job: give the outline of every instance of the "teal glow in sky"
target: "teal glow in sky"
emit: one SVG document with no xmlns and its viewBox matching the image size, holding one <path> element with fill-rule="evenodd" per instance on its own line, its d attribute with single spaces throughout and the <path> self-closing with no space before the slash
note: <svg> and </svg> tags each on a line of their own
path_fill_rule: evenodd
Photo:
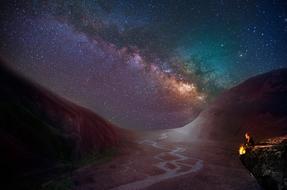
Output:
<svg viewBox="0 0 287 190">
<path fill-rule="evenodd" d="M 262 1 L 239 0 L 241 1 L 213 0 L 178 0 L 144 0 L 140 1 L 128 0 L 124 1 L 80 0 L 43 1 L 38 0 L 23 2 L 18 0 L 2 3 L 1 8 L 0 49 L 1 57 L 17 70 L 33 80 L 62 95 L 94 110 L 106 118 L 122 126 L 151 128 L 156 127 L 163 128 L 180 127 L 193 119 L 206 103 L 225 89 L 233 86 L 255 75 L 287 66 L 287 5 L 285 0 Z"/>
</svg>

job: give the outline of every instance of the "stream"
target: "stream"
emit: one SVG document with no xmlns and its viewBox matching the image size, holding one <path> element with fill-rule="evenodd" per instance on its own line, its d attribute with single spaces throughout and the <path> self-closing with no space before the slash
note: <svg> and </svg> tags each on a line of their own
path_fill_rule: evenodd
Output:
<svg viewBox="0 0 287 190">
<path fill-rule="evenodd" d="M 183 154 L 186 150 L 185 148 L 180 146 L 176 146 L 172 148 L 168 148 L 161 144 L 161 141 L 167 139 L 168 135 L 166 133 L 162 133 L 157 140 L 150 140 L 146 139 L 139 142 L 138 143 L 143 145 L 150 146 L 159 150 L 158 153 L 153 158 L 159 161 L 154 166 L 165 172 L 159 175 L 149 176 L 142 180 L 139 180 L 110 189 L 113 190 L 139 190 L 144 189 L 152 185 L 160 182 L 166 180 L 180 176 L 196 172 L 200 170 L 203 166 L 203 161 L 199 159 L 191 158 Z M 188 160 L 195 160 L 195 164 L 189 164 L 182 162 Z M 168 155 L 168 154 L 173 156 L 174 158 L 170 159 L 166 159 L 164 156 Z"/>
</svg>

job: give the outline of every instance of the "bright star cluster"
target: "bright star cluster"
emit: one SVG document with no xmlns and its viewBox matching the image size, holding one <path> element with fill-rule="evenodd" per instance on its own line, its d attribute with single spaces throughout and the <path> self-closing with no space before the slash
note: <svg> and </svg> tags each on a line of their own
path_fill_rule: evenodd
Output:
<svg viewBox="0 0 287 190">
<path fill-rule="evenodd" d="M 280 0 L 255 2 L 250 0 L 236 1 L 221 0 L 217 1 L 205 0 L 201 1 L 169 0 L 141 0 L 137 1 L 129 0 L 61 0 L 57 1 L 51 0 L 17 1 L 1 2 L 0 54 L 2 59 L 23 75 L 72 101 L 89 108 L 121 127 L 140 128 L 168 128 L 179 127 L 191 121 L 208 103 L 225 89 L 233 86 L 253 75 L 279 68 L 286 67 L 287 21 L 286 2 Z"/>
</svg>

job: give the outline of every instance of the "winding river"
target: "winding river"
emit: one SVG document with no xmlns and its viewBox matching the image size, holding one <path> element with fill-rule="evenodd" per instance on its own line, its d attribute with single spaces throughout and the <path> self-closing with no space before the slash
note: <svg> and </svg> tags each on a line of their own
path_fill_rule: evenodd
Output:
<svg viewBox="0 0 287 190">
<path fill-rule="evenodd" d="M 161 141 L 168 138 L 168 136 L 166 133 L 162 133 L 156 141 L 146 139 L 139 142 L 139 144 L 143 144 L 158 149 L 159 153 L 154 156 L 154 159 L 159 160 L 154 166 L 164 171 L 159 175 L 149 176 L 142 180 L 136 181 L 126 184 L 117 187 L 110 190 L 139 190 L 144 189 L 152 185 L 160 182 L 166 180 L 180 176 L 188 174 L 199 171 L 203 166 L 203 161 L 198 159 L 188 157 L 183 154 L 186 150 L 184 147 L 176 146 L 172 148 L 168 148 L 161 144 Z M 182 163 L 186 160 L 195 160 L 195 164 Z M 168 154 L 173 156 L 172 158 L 168 159 L 164 156 L 168 155 Z"/>
</svg>

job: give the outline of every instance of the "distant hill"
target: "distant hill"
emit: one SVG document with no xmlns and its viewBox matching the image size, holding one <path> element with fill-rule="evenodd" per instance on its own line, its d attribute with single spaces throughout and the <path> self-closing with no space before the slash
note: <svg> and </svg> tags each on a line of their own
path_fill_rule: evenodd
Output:
<svg viewBox="0 0 287 190">
<path fill-rule="evenodd" d="M 91 111 L 66 100 L 45 89 L 37 84 L 35 84 L 20 76 L 6 67 L 3 62 L 0 62 L 0 133 L 0 150 L 1 152 L 0 161 L 2 173 L 7 177 L 3 180 L 13 180 L 19 184 L 20 180 L 16 178 L 25 176 L 55 167 L 60 163 L 78 159 L 90 152 L 100 152 L 118 145 L 120 140 L 120 134 L 121 130 Z"/>
<path fill-rule="evenodd" d="M 225 92 L 221 95 L 212 103 L 192 122 L 180 130 L 186 131 L 194 137 L 198 137 L 207 139 L 226 140 L 232 140 L 237 141 L 242 139 L 245 132 L 248 131 L 257 139 L 267 138 L 287 134 L 287 69 L 280 69 L 256 76 L 249 79 L 235 87 Z"/>
</svg>

